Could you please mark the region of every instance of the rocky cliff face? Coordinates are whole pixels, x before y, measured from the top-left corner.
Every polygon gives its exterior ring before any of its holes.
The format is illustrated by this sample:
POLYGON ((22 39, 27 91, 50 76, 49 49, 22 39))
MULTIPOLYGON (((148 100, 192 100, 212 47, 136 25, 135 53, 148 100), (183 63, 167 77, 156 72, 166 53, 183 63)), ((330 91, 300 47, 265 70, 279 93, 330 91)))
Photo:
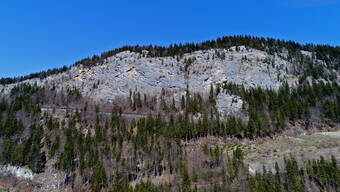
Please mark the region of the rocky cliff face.
MULTIPOLYGON (((285 59, 284 54, 274 56, 258 50, 241 46, 228 49, 213 49, 186 54, 182 57, 158 57, 154 58, 146 57, 147 51, 141 54, 128 51, 121 52, 114 56, 107 58, 103 64, 95 66, 91 68, 86 68, 81 65, 73 67, 69 71, 59 74, 50 76, 45 79, 35 79, 23 81, 26 83, 35 84, 39 86, 55 87, 58 90, 79 89, 82 95, 98 101, 112 101, 121 96, 128 96, 130 92, 136 90, 144 94, 160 94, 163 89, 167 91, 168 96, 173 96, 178 103, 187 88, 192 92, 204 94, 208 93, 211 84, 221 84, 225 82, 231 82, 248 87, 257 87, 277 89, 286 81, 293 85, 296 83, 298 78, 290 73, 293 65, 285 59)), ((232 102, 235 96, 229 95, 225 95, 218 100, 219 111, 224 114, 229 114, 233 112, 238 112, 242 105, 240 98, 233 101, 237 102, 232 106, 232 102)), ((16 84, 11 84, 6 86, 0 86, 0 91, 7 93, 16 84)))
MULTIPOLYGON (((270 55, 265 52, 240 46, 236 52, 235 47, 228 49, 215 49, 203 51, 197 51, 190 54, 186 54, 182 57, 162 57, 154 58, 146 57, 142 54, 127 51, 119 53, 112 57, 107 58, 103 64, 90 68, 85 68, 81 66, 77 66, 66 72, 57 75, 53 75, 45 79, 35 79, 24 81, 32 84, 54 86, 59 90, 76 87, 81 91, 83 95, 100 100, 109 100, 121 95, 128 95, 130 90, 138 89, 145 93, 160 93, 162 88, 174 92, 183 92, 187 87, 194 92, 208 92, 210 84, 216 84, 226 82, 231 82, 248 87, 253 87, 260 86, 264 88, 268 88, 277 89, 285 80, 293 84, 296 82, 297 78, 289 73, 293 65, 281 56, 274 56, 270 55), (99 87, 95 89, 92 87, 99 87)), ((14 86, 13 84, 8 86, 0 88, 5 91, 14 86)))

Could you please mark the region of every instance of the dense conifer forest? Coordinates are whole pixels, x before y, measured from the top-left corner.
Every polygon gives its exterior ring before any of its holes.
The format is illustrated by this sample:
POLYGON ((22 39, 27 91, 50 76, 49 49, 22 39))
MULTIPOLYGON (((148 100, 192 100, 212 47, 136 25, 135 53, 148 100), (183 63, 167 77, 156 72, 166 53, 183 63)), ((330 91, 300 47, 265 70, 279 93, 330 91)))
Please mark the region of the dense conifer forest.
MULTIPOLYGON (((211 86, 210 97, 204 97, 187 91, 180 106, 163 102, 162 97, 155 99, 140 96, 139 92, 131 93, 130 102, 130 110, 139 110, 143 108, 151 108, 156 104, 161 105, 163 110, 158 115, 152 114, 135 121, 126 121, 121 115, 123 110, 119 105, 113 105, 110 117, 100 114, 100 106, 90 106, 75 90, 69 91, 67 95, 43 88, 26 84, 19 85, 12 90, 10 98, 1 98, 0 108, 1 162, 21 166, 27 166, 37 173, 43 171, 47 159, 56 158, 56 168, 68 174, 67 183, 73 183, 79 177, 84 185, 89 185, 93 191, 100 191, 105 188, 114 191, 167 191, 171 190, 190 191, 197 191, 193 183, 199 179, 197 175, 189 175, 185 158, 186 154, 181 142, 193 140, 208 136, 232 137, 253 139, 259 137, 272 136, 286 129, 286 122, 302 119, 308 122, 311 117, 310 113, 312 108, 319 110, 320 114, 319 118, 330 124, 339 123, 340 118, 340 89, 337 84, 323 83, 310 85, 306 84, 291 88, 286 84, 277 91, 263 89, 259 88, 249 89, 230 83, 226 83, 215 87, 211 86), (225 119, 220 119, 214 106, 216 94, 221 91, 237 94, 249 104, 245 109, 250 116, 247 124, 242 118, 231 116, 225 119), (56 119, 41 112, 40 106, 48 104, 57 104, 60 98, 67 101, 68 105, 77 104, 77 108, 67 112, 65 119, 56 119), (147 176, 178 175, 180 183, 164 184, 157 186, 145 181, 132 188, 127 184, 134 181, 140 173, 147 176), (95 131, 93 135, 84 133, 86 127, 93 127, 95 131), (200 112, 203 116, 195 120, 192 116, 200 112), (50 100, 49 95, 55 99, 50 100), (40 114, 44 117, 39 118, 40 114)), ((209 158, 206 165, 213 170, 218 167, 221 171, 205 173, 213 175, 201 176, 214 184, 211 191, 223 191, 230 188, 234 182, 241 182, 241 187, 254 191, 305 191, 304 182, 316 181, 324 189, 338 189, 340 171, 334 158, 329 161, 324 159, 308 161, 305 166, 298 166, 293 157, 287 157, 284 169, 284 174, 272 173, 264 169, 262 174, 258 173, 254 177, 248 174, 245 166, 242 162, 242 149, 238 148, 226 159, 222 155, 221 149, 207 146, 203 150, 209 158)))

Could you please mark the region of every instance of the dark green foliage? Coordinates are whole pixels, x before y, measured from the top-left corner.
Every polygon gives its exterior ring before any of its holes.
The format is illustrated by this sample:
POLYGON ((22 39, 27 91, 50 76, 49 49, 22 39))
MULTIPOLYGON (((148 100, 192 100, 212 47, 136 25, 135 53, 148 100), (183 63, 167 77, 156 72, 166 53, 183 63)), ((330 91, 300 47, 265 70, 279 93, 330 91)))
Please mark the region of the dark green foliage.
POLYGON ((147 192, 145 191, 152 192, 157 192, 164 191, 165 189, 165 187, 161 186, 157 186, 153 184, 150 182, 143 182, 141 183, 136 185, 134 189, 131 191, 136 192, 147 192))
POLYGON ((175 100, 173 97, 172 102, 171 110, 173 111, 177 111, 175 100))
MULTIPOLYGON (((120 52, 128 50, 134 52, 142 53, 143 50, 147 50, 150 54, 143 56, 154 57, 177 56, 181 57, 183 54, 201 50, 220 48, 229 48, 235 45, 238 52, 239 46, 243 45, 247 47, 262 50, 274 55, 276 52, 280 52, 284 48, 288 50, 289 54, 288 58, 303 63, 303 56, 300 51, 301 50, 309 51, 315 54, 316 58, 325 61, 327 64, 327 68, 332 69, 340 69, 340 47, 335 47, 324 45, 313 45, 309 44, 303 45, 290 41, 286 41, 269 38, 263 38, 247 36, 225 36, 211 41, 207 41, 200 43, 175 44, 167 47, 163 46, 126 46, 102 53, 100 56, 95 55, 91 58, 85 58, 75 63, 74 65, 78 65, 82 64, 86 67, 94 66, 103 63, 106 58, 113 56, 120 52)), ((22 81, 34 78, 44 78, 51 75, 67 71, 70 68, 65 66, 64 67, 36 73, 21 77, 11 78, 4 78, 0 79, 0 84, 8 84, 22 81)), ((307 70, 306 74, 311 74, 316 77, 322 75, 322 71, 318 70, 321 68, 310 67, 307 70)), ((190 61, 186 62, 186 66, 192 62, 190 57, 190 61)), ((217 55, 219 57, 223 59, 224 55, 217 55)))
POLYGON ((43 146, 41 142, 43 136, 43 132, 42 128, 33 124, 30 128, 32 134, 28 139, 24 140, 20 143, 13 142, 9 139, 5 141, 4 148, 2 152, 2 156, 3 156, 0 160, 4 163, 9 163, 15 165, 21 166, 26 165, 30 168, 35 172, 39 172, 43 171, 44 165, 45 167, 46 157, 44 153, 41 153, 41 149, 43 146))
POLYGON ((304 168, 299 167, 297 161, 292 157, 285 160, 285 167, 284 171, 280 170, 277 164, 275 166, 276 174, 267 171, 264 166, 262 173, 258 173, 254 176, 248 176, 249 189, 253 192, 272 191, 274 192, 287 191, 301 192, 306 191, 305 183, 307 179, 308 180, 314 183, 319 187, 320 191, 338 191, 340 182, 340 171, 337 166, 337 162, 333 156, 331 160, 326 160, 322 157, 320 157, 320 160, 308 160, 305 164, 304 168))
POLYGON ((242 163, 243 159, 243 153, 240 147, 237 147, 236 150, 233 151, 233 164, 238 165, 242 163))
POLYGON ((328 118, 335 122, 340 122, 340 101, 338 100, 335 102, 330 101, 326 101, 322 104, 322 108, 324 111, 324 116, 328 118))
POLYGON ((51 117, 50 117, 47 122, 46 127, 47 125, 48 130, 52 131, 53 130, 59 128, 59 122, 51 117))
POLYGON ((290 191, 298 192, 302 192, 305 191, 304 177, 303 172, 301 173, 296 160, 295 159, 291 157, 291 159, 285 159, 286 169, 289 185, 288 187, 290 191))
POLYGON ((183 165, 180 167, 181 181, 181 185, 182 191, 187 191, 189 190, 191 185, 191 181, 190 177, 188 173, 188 171, 185 165, 183 165))
POLYGON ((339 63, 340 57, 340 47, 333 47, 325 45, 320 45, 315 47, 316 55, 317 58, 321 60, 323 60, 327 63, 327 67, 329 68, 338 69, 340 68, 340 61, 339 63))
POLYGON ((99 162, 93 173, 91 180, 91 187, 94 192, 98 192, 102 190, 100 189, 107 187, 108 182, 105 170, 103 163, 104 162, 99 162))
MULTIPOLYGON (((154 57, 177 56, 181 57, 186 53, 191 53, 195 51, 218 48, 225 48, 227 49, 233 46, 236 46, 236 51, 239 51, 239 46, 243 45, 247 47, 261 50, 273 55, 277 52, 281 52, 283 48, 287 49, 289 53, 289 59, 299 61, 304 58, 300 51, 300 50, 304 50, 316 53, 316 58, 326 61, 330 69, 338 69, 340 61, 340 47, 335 47, 319 45, 313 45, 309 44, 303 45, 290 41, 286 41, 269 38, 263 38, 247 36, 225 36, 211 41, 207 41, 200 43, 175 44, 167 47, 159 46, 127 46, 103 53, 99 56, 94 56, 91 58, 84 59, 75 63, 75 65, 81 64, 87 67, 89 67, 100 64, 107 58, 115 55, 120 52, 128 50, 134 52, 142 53, 143 50, 147 50, 149 54, 144 56, 154 57)), ((191 64, 191 59, 186 61, 186 66, 191 64)), ((219 57, 223 59, 223 56, 219 57)))
MULTIPOLYGON (((139 109, 143 107, 143 105, 140 92, 136 91, 138 92, 133 91, 135 92, 130 92, 130 96, 131 94, 130 99, 131 103, 130 104, 132 109, 135 110, 139 109), (132 99, 131 97, 132 95, 132 99)), ((146 96, 144 99, 145 101, 144 105, 148 103, 147 102, 146 96)))
POLYGON ((229 161, 229 166, 231 170, 230 177, 231 180, 239 176, 239 169, 242 168, 243 160, 243 153, 240 147, 237 147, 233 152, 232 158, 230 162, 229 161))
POLYGON ((186 96, 182 95, 181 100, 181 108, 182 110, 185 109, 186 105, 185 97, 186 96))
POLYGON ((23 96, 31 96, 35 93, 36 93, 40 90, 42 89, 40 88, 39 87, 35 85, 31 85, 26 83, 23 83, 18 85, 12 88, 14 89, 11 89, 11 95, 14 96, 22 95, 23 96))
POLYGON ((6 111, 8 107, 6 102, 4 101, 6 100, 2 100, 0 103, 0 114, 5 111, 6 111))
POLYGON ((7 137, 7 138, 12 136, 21 132, 24 128, 23 124, 21 120, 19 120, 12 115, 14 114, 9 114, 8 118, 7 118, 2 126, 0 123, 0 136, 2 136, 7 137))
POLYGON ((0 159, 1 163, 8 163, 20 166, 26 165, 35 172, 39 172, 43 170, 46 160, 46 156, 40 149, 44 146, 41 142, 43 137, 43 131, 41 126, 35 124, 35 116, 37 116, 40 110, 34 99, 33 95, 40 91, 41 89, 35 86, 26 84, 22 84, 13 88, 11 92, 11 97, 6 101, 3 100, 0 105, 0 136, 3 141, 0 151, 2 152, 0 159), (23 137, 25 131, 29 133, 27 136, 23 137), (28 117, 28 121, 24 119, 28 117))
POLYGON ((210 88, 209 101, 211 104, 215 104, 216 103, 215 99, 214 88, 212 83, 210 86, 210 88))
POLYGON ((210 109, 210 103, 208 103, 205 101, 204 100, 200 94, 191 94, 189 90, 187 88, 185 98, 183 95, 181 102, 182 109, 185 109, 185 111, 188 115, 188 113, 195 114, 205 112, 205 113, 209 112, 206 110, 210 109))
MULTIPOLYGON (((44 98, 51 95, 44 95, 48 90, 27 85, 14 89, 11 98, 0 102, 0 118, 1 148, 0 163, 31 167, 36 172, 42 171, 46 160, 43 150, 47 152, 49 160, 53 157, 58 160, 56 166, 67 173, 71 183, 77 174, 82 180, 83 184, 95 191, 107 190, 118 191, 196 191, 194 185, 199 184, 203 179, 207 182, 206 191, 240 191, 250 185, 252 191, 304 191, 305 178, 309 178, 319 185, 323 190, 335 189, 338 185, 339 173, 335 159, 328 161, 321 159, 317 161, 311 161, 306 167, 307 172, 297 166, 297 162, 293 159, 286 160, 285 174, 273 174, 264 169, 264 174, 259 174, 246 180, 244 179, 247 172, 243 163, 243 153, 241 148, 236 148, 230 157, 221 146, 204 147, 204 153, 200 153, 208 162, 214 165, 203 171, 195 164, 194 171, 187 163, 188 152, 187 141, 210 135, 223 137, 252 138, 274 134, 285 129, 285 122, 302 119, 308 121, 311 109, 320 111, 320 118, 331 121, 339 122, 339 86, 335 84, 320 84, 300 85, 296 88, 289 88, 286 84, 277 91, 258 88, 248 89, 231 84, 219 85, 211 85, 210 97, 205 98, 197 94, 188 92, 181 98, 181 107, 176 107, 173 97, 169 105, 165 101, 168 98, 165 89, 158 103, 152 97, 144 95, 144 99, 139 92, 131 92, 130 100, 134 100, 136 110, 149 108, 164 101, 165 104, 159 115, 152 113, 147 117, 131 120, 126 120, 122 113, 127 109, 114 104, 103 107, 99 104, 94 104, 87 100, 83 105, 75 106, 85 110, 76 111, 68 109, 69 113, 59 125, 59 119, 46 114, 40 114, 39 105, 45 105, 44 98), (238 95, 246 102, 243 109, 247 108, 250 119, 248 124, 233 115, 222 120, 216 112, 214 101, 218 93, 223 91, 238 95), (179 178, 172 186, 164 185, 156 186, 148 182, 138 183, 134 189, 128 183, 141 178, 165 176, 179 178), (233 186, 239 184, 243 186, 233 186)), ((62 98, 67 103, 78 94, 71 91, 62 98)), ((80 97, 77 105, 86 99, 80 97)), ((280 170, 277 164, 276 170, 280 170)))
POLYGON ((68 95, 72 97, 73 97, 78 100, 79 99, 81 98, 81 94, 79 90, 76 88, 72 88, 74 89, 69 89, 68 91, 68 95))
POLYGON ((52 75, 67 71, 70 68, 66 66, 61 67, 63 68, 59 68, 49 69, 49 70, 36 73, 34 73, 24 76, 12 78, 1 78, 0 80, 0 84, 9 84, 19 82, 26 80, 35 78, 39 78, 42 79, 52 75))
POLYGON ((221 148, 217 146, 213 148, 210 148, 210 155, 212 159, 212 160, 215 164, 219 164, 222 156, 223 149, 221 149, 221 148))
POLYGON ((325 117, 335 122, 339 122, 340 115, 339 110, 340 87, 336 84, 327 83, 327 84, 322 83, 310 85, 301 85, 295 88, 290 88, 287 83, 277 91, 267 89, 263 89, 259 87, 247 90, 244 88, 231 83, 227 83, 222 87, 229 93, 238 95, 249 104, 248 108, 249 120, 248 125, 245 130, 245 136, 252 138, 258 136, 263 136, 270 135, 276 132, 284 130, 284 121, 289 120, 294 121, 298 119, 308 120, 310 116, 310 108, 319 108, 325 117))
POLYGON ((71 126, 66 129, 65 131, 66 143, 65 143, 63 152, 60 154, 58 167, 63 170, 67 172, 71 172, 74 171, 75 167, 75 160, 76 156, 75 147, 75 143, 74 143, 76 139, 75 138, 74 128, 72 125, 74 123, 70 122, 70 124, 71 126))
POLYGON ((251 176, 248 178, 249 186, 251 192, 265 192, 263 191, 270 192, 279 192, 283 191, 283 187, 279 184, 281 183, 276 182, 271 172, 267 173, 267 172, 262 174, 256 174, 256 176, 255 177, 251 177, 251 176))
POLYGON ((325 160, 323 156, 322 157, 321 155, 320 160, 309 160, 306 164, 306 170, 309 177, 309 178, 317 183, 321 189, 327 191, 333 188, 335 189, 339 189, 340 187, 340 170, 337 166, 337 162, 334 156, 332 156, 331 160, 325 160))
POLYGON ((170 187, 166 185, 161 185, 157 186, 148 181, 144 182, 138 183, 134 188, 126 184, 122 183, 117 180, 116 181, 113 188, 109 191, 112 192, 162 192, 169 191, 169 189, 170 187))

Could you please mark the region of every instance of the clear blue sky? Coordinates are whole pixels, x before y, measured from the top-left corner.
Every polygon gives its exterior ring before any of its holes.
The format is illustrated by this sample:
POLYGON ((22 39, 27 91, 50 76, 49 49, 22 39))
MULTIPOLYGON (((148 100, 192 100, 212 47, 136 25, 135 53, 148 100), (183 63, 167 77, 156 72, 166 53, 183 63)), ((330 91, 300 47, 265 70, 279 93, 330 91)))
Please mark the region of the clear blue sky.
POLYGON ((61 66, 72 64, 79 59, 124 45, 149 44, 167 45, 171 43, 186 42, 196 42, 213 39, 226 35, 237 35, 246 34, 256 36, 271 37, 296 41, 336 45, 340 45, 340 0, 204 0, 143 0, 33 0, 0 0, 0 77, 17 76, 61 66))

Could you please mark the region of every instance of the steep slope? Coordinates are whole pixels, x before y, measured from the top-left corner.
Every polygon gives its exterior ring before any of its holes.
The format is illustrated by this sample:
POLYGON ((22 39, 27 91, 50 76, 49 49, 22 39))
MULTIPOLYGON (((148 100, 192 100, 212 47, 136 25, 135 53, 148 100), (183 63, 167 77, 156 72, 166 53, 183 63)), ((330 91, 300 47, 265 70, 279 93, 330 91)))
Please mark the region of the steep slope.
MULTIPOLYGON (((128 97, 131 91, 138 91, 143 94, 154 95, 160 95, 163 90, 167 90, 167 97, 174 97, 177 104, 187 88, 194 93, 207 94, 211 85, 222 84, 226 82, 230 82, 247 87, 258 87, 277 89, 287 80, 292 86, 297 83, 297 77, 288 73, 292 68, 292 64, 283 58, 270 55, 262 51, 257 50, 241 46, 228 49, 216 49, 212 50, 198 51, 188 54, 184 54, 183 57, 157 57, 155 58, 147 57, 148 53, 146 50, 141 54, 128 51, 122 52, 108 58, 100 65, 89 68, 80 65, 73 67, 69 70, 60 74, 50 76, 44 79, 35 79, 23 81, 26 83, 34 84, 41 86, 52 87, 59 91, 67 92, 67 90, 75 89, 79 90, 82 96, 90 98, 94 100, 103 102, 107 101, 111 102, 120 97, 128 97)), ((237 97, 230 95, 219 96, 217 105, 221 114, 225 114, 240 113, 242 102, 233 106, 231 101, 237 97)), ((8 93, 16 84, 11 84, 1 87, 2 93, 8 93)))
POLYGON ((119 53, 112 57, 107 58, 103 64, 89 68, 85 68, 80 65, 72 68, 68 71, 60 74, 51 76, 45 79, 36 79, 25 81, 30 83, 40 85, 55 86, 58 90, 76 87, 81 90, 82 95, 97 99, 114 99, 114 97, 122 95, 127 96, 130 90, 139 89, 146 93, 161 93, 161 89, 163 88, 172 92, 183 92, 187 87, 194 92, 208 92, 210 84, 221 84, 224 82, 231 82, 248 87, 253 87, 260 86, 264 88, 269 88, 278 89, 284 80, 294 84, 298 78, 287 72, 292 69, 292 64, 282 58, 273 56, 261 51, 240 46, 237 52, 235 46, 228 49, 221 49, 202 51, 197 51, 190 54, 186 54, 182 57, 160 57, 152 58, 146 57, 141 54, 127 51, 119 53), (93 89, 94 85, 98 87, 98 89, 93 89))
POLYGON ((100 57, 82 60, 71 67, 41 75, 33 75, 26 78, 7 80, 8 84, 0 85, 0 190, 23 189, 26 184, 30 190, 43 191, 80 190, 103 191, 201 191, 207 190, 220 191, 262 191, 266 188, 275 187, 275 191, 294 190, 299 186, 309 191, 327 190, 336 192, 340 184, 334 178, 340 175, 338 165, 339 155, 335 154, 340 149, 338 140, 327 136, 323 137, 314 132, 339 130, 340 112, 340 72, 337 66, 337 54, 322 57, 312 51, 321 47, 311 47, 269 40, 252 44, 246 39, 241 43, 219 46, 223 40, 219 40, 215 43, 206 43, 173 48, 128 47, 105 53, 100 57), (30 177, 21 178, 22 171, 30 177), (328 169, 327 174, 317 172, 328 169), (312 166, 320 168, 311 171, 312 166), (288 157, 293 154, 299 158, 288 157), (316 160, 308 163, 303 161, 316 160), (269 170, 268 176, 265 169, 269 170))

